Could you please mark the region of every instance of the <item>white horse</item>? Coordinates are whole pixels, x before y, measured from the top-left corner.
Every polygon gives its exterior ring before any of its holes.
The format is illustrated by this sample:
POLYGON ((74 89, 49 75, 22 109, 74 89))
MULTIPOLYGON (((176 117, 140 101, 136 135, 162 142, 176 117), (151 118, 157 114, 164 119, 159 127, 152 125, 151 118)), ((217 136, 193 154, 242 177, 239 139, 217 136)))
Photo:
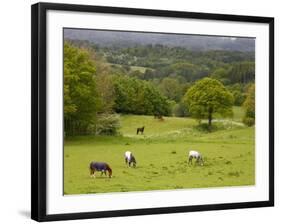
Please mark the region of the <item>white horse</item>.
POLYGON ((204 164, 203 158, 201 154, 202 153, 200 153, 197 151, 195 151, 191 150, 190 152, 189 150, 188 160, 188 164, 192 164, 193 157, 195 160, 196 158, 196 163, 201 165, 202 167, 204 164))
POLYGON ((132 162, 134 168, 135 166, 136 168, 136 160, 132 153, 133 152, 127 151, 125 153, 125 162, 128 167, 130 167, 132 162))

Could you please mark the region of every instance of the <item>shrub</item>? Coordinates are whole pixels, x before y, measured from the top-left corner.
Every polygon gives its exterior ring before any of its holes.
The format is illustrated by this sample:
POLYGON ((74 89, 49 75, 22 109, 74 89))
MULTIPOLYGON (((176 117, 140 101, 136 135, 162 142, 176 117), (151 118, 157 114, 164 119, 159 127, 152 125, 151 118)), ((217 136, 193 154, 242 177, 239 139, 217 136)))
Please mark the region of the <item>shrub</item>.
POLYGON ((115 114, 103 114, 98 116, 97 121, 95 127, 93 127, 93 133, 95 133, 97 135, 116 135, 118 134, 118 130, 120 127, 120 116, 115 114))
POLYGON ((251 117, 244 117, 243 119, 243 123, 248 126, 253 126, 255 123, 255 119, 251 117))
POLYGON ((248 88, 246 100, 244 101, 243 106, 245 110, 245 115, 243 119, 243 123, 247 125, 247 126, 251 126, 255 124, 255 85, 253 84, 251 84, 249 88, 248 88))

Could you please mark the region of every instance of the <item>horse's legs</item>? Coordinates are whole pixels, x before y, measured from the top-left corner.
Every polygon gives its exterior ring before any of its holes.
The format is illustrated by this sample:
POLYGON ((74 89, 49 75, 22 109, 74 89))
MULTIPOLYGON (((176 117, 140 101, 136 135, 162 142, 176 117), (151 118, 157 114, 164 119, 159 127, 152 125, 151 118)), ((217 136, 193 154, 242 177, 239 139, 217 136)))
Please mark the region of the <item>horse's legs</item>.
POLYGON ((193 165, 192 164, 193 157, 191 156, 189 156, 189 159, 188 164, 189 164, 193 165))
POLYGON ((90 167, 90 175, 92 178, 93 172, 93 171, 90 167))
POLYGON ((92 170, 91 168, 91 177, 94 177, 95 179, 95 170, 92 170))
POLYGON ((203 158, 201 156, 200 158, 200 165, 203 166, 204 164, 203 158))
POLYGON ((201 164, 201 157, 198 157, 196 160, 196 164, 199 165, 201 164))

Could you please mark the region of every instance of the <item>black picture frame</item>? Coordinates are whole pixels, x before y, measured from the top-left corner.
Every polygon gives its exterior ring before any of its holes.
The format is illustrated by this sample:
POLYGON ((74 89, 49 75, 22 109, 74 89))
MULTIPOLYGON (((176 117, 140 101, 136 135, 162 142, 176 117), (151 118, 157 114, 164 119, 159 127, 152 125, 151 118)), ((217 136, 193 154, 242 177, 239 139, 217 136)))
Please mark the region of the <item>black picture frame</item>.
POLYGON ((32 40, 31 57, 32 61, 31 70, 32 81, 31 85, 32 105, 31 104, 32 135, 31 176, 32 174, 31 187, 31 218, 37 221, 45 221, 66 220, 107 217, 126 216, 154 214, 214 210, 248 208, 274 206, 274 18, 249 16, 231 15, 174 11, 154 10, 148 9, 126 8, 80 5, 47 3, 37 3, 32 6, 32 15, 31 19, 32 31, 32 40), (137 209, 106 211, 79 213, 57 214, 50 215, 46 213, 46 197, 47 187, 46 178, 47 174, 46 165, 46 130, 47 126, 46 119, 46 99, 47 95, 46 88, 46 14, 48 10, 57 10, 81 12, 85 12, 89 13, 94 12, 129 15, 184 18, 225 21, 262 23, 269 25, 269 116, 269 184, 269 200, 263 201, 236 203, 215 204, 188 206, 165 207, 137 209))

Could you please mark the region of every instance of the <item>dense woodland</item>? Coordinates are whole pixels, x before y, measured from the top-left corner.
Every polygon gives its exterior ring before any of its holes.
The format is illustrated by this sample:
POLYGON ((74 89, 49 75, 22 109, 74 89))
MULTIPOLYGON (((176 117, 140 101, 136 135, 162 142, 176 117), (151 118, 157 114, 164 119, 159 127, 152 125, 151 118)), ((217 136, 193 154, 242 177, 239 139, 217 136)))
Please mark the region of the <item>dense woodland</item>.
POLYGON ((70 135, 100 134, 113 135, 118 133, 119 121, 119 114, 153 115, 157 117, 168 116, 186 117, 190 116, 199 120, 208 119, 211 127, 211 120, 218 114, 231 117, 231 107, 235 105, 244 107, 246 111, 244 121, 247 125, 253 125, 255 116, 254 107, 255 97, 254 92, 255 70, 255 53, 251 52, 213 50, 205 51, 193 51, 180 47, 171 47, 160 45, 137 45, 133 47, 102 47, 87 41, 65 40, 64 49, 64 112, 65 134, 70 135), (201 98, 202 93, 208 95, 201 98))

